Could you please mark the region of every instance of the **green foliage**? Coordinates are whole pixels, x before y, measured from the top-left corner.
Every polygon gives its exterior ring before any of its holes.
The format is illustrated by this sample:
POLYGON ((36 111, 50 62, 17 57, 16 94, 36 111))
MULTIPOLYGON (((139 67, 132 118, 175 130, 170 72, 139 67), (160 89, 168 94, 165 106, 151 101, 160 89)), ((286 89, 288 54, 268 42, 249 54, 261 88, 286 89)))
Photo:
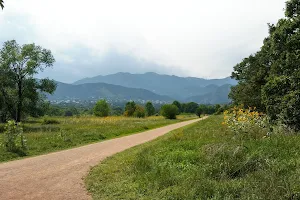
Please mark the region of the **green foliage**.
POLYGON ((260 139, 269 135, 269 125, 268 125, 266 116, 261 113, 257 112, 254 108, 245 109, 237 107, 233 108, 225 111, 224 114, 224 121, 222 124, 227 126, 227 127, 231 129, 232 132, 236 134, 236 137, 242 139, 242 140, 249 139, 260 139))
MULTIPOLYGON (((4 138, 4 146, 7 152, 19 153, 20 151, 24 151, 26 148, 26 141, 23 135, 23 131, 21 123, 17 124, 12 120, 13 121, 8 121, 5 127, 4 138)), ((24 155, 24 152, 23 153, 24 155)))
POLYGON ((222 121, 222 116, 212 116, 207 119, 187 128, 176 130, 154 141, 132 148, 107 159, 92 169, 85 181, 87 189, 91 192, 94 199, 245 199, 268 199, 272 200, 285 199, 299 199, 300 190, 299 179, 300 174, 299 167, 300 138, 298 136, 276 135, 266 138, 243 140, 235 139, 235 135, 227 128, 220 125, 222 121))
POLYGON ((176 116, 178 112, 178 107, 172 104, 165 104, 167 105, 163 105, 161 109, 161 115, 165 117, 167 119, 176 119, 176 116))
POLYGON ((223 108, 218 104, 216 106, 208 105, 200 104, 196 110, 196 112, 195 112, 198 117, 199 117, 204 114, 211 114, 209 115, 216 113, 223 108))
POLYGON ((153 116, 155 113, 155 109, 152 103, 153 102, 147 102, 145 106, 147 116, 153 116))
POLYGON ((63 116, 64 114, 64 109, 61 108, 57 106, 50 105, 46 111, 46 113, 44 114, 51 116, 63 116))
POLYGON ((281 123, 295 130, 300 130, 299 122, 300 116, 299 110, 300 76, 300 33, 299 29, 300 25, 300 11, 299 0, 288 0, 286 4, 285 18, 279 20, 276 25, 269 25, 269 36, 264 40, 264 44, 260 51, 243 60, 243 62, 235 66, 232 77, 239 80, 239 84, 232 89, 230 96, 236 104, 243 104, 246 106, 256 107, 261 111, 266 111, 272 123, 281 123))
POLYGON ((132 115, 134 114, 136 107, 136 105, 134 101, 131 101, 126 103, 124 115, 128 117, 134 116, 132 115))
POLYGON ((66 110, 64 116, 67 117, 72 117, 73 116, 73 112, 70 110, 66 110))
POLYGON ((176 106, 177 106, 178 110, 178 113, 176 114, 181 114, 179 113, 184 112, 184 110, 183 110, 180 102, 178 101, 174 101, 172 104, 176 106))
POLYGON ((112 110, 112 115, 116 116, 120 116, 123 115, 124 111, 121 107, 113 107, 112 110))
POLYGON ((76 115, 77 116, 80 114, 77 109, 78 108, 72 107, 70 108, 69 108, 66 110, 65 111, 64 116, 69 117, 76 115))
POLYGON ((53 119, 44 118, 42 122, 42 125, 56 124, 59 124, 61 122, 57 121, 59 120, 53 119))
POLYGON ((97 102, 95 106, 93 112, 94 110, 94 115, 100 117, 105 117, 109 116, 110 110, 110 108, 107 102, 105 101, 107 100, 101 100, 97 102))
POLYGON ((200 118, 202 114, 205 114, 205 110, 201 105, 197 108, 196 113, 196 115, 200 118))
POLYGON ((26 44, 22 46, 18 45, 15 40, 5 42, 0 52, 0 101, 2 101, 1 112, 8 116, 9 118, 14 119, 19 123, 23 115, 26 114, 38 115, 43 103, 43 94, 48 93, 52 94, 56 88, 55 82, 48 79, 35 80, 34 75, 47 68, 52 66, 55 61, 50 50, 43 49, 43 48, 34 44, 26 44))
POLYGON ((139 118, 143 118, 147 115, 146 114, 145 108, 140 105, 136 105, 135 107, 135 111, 133 115, 135 117, 139 118))
POLYGON ((187 113, 196 113, 197 107, 198 109, 198 104, 194 102, 190 102, 186 104, 185 107, 184 112, 187 113))

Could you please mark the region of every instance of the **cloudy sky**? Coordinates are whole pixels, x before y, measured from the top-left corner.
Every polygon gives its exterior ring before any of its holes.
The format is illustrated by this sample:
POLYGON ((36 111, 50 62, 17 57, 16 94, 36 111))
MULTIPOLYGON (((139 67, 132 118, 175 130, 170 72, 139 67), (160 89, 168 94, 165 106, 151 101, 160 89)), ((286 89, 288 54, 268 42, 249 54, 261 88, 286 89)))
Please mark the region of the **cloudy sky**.
POLYGON ((81 78, 120 72, 142 73, 149 71, 166 74, 207 78, 217 78, 229 76, 234 65, 259 49, 268 33, 267 23, 274 23, 284 15, 285 0, 169 0, 71 0, 5 0, 5 9, 0 12, 0 43, 14 38, 19 44, 34 43, 51 50, 56 59, 54 67, 45 71, 39 76, 52 78, 65 82, 72 82, 81 78))

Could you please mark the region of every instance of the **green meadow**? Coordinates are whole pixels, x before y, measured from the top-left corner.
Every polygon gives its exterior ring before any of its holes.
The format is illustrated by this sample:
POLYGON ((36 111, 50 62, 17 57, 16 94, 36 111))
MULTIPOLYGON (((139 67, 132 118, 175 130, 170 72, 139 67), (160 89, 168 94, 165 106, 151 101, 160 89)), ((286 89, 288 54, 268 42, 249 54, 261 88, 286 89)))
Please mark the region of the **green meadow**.
POLYGON ((295 135, 278 134, 257 139, 242 139, 233 134, 227 127, 221 124, 223 120, 222 116, 212 116, 207 119, 187 127, 176 130, 151 142, 132 148, 109 158, 92 169, 85 180, 87 189, 92 195, 94 199, 173 199, 275 199, 300 199, 300 138, 295 135))
MULTIPOLYGON (((145 118, 136 118, 116 116, 102 118, 90 116, 45 118, 30 118, 22 124, 27 148, 25 151, 13 152, 7 152, 2 144, 0 148, 0 162, 31 156, 38 155, 61 150, 84 145, 136 133, 174 123, 196 118, 196 115, 183 115, 174 120, 169 120, 160 116, 156 116, 145 118)), ((0 143, 3 144, 4 135, 0 133, 0 143)), ((0 132, 4 132, 4 124, 0 124, 0 132)))

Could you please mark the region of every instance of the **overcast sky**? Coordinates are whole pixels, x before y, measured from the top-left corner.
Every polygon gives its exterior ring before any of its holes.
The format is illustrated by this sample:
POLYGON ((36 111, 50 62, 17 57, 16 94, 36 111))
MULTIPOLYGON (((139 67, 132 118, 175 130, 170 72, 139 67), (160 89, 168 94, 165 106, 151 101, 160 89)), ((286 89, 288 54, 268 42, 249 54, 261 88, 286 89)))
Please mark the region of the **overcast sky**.
POLYGON ((285 0, 141 0, 15 0, 5 0, 5 7, 3 11, 0 10, 0 43, 9 40, 14 39, 21 44, 33 42, 52 51, 56 59, 53 69, 46 70, 40 77, 47 76, 63 82, 71 82, 86 77, 122 72, 140 73, 151 71, 159 73, 208 78, 217 78, 230 76, 233 66, 249 55, 259 50, 263 40, 268 34, 267 23, 276 23, 278 19, 284 16, 285 0), (128 61, 136 60, 133 65, 123 63, 128 61), (114 65, 109 65, 114 59, 117 60, 114 65))

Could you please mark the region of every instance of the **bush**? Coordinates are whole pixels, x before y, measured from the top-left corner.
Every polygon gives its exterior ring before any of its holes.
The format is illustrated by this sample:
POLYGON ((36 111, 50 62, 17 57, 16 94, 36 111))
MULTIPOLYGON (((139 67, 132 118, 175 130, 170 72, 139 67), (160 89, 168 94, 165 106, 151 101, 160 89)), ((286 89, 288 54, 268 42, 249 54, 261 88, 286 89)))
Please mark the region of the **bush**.
POLYGON ((139 105, 136 105, 135 107, 135 111, 133 115, 135 117, 139 118, 143 118, 147 115, 146 114, 145 108, 139 105))
POLYGON ((8 122, 5 127, 4 138, 4 145, 5 149, 9 152, 18 152, 21 150, 25 150, 26 148, 26 141, 23 135, 23 130, 21 126, 21 123, 16 124, 15 121, 11 120, 13 121, 8 121, 8 122))
POLYGON ((110 112, 110 108, 108 104, 105 100, 101 100, 97 102, 95 106, 93 112, 94 110, 94 115, 100 117, 106 117, 108 116, 110 112))
POLYGON ((45 118, 46 119, 43 119, 42 125, 56 124, 60 124, 61 123, 57 120, 53 119, 49 119, 45 118))
POLYGON ((68 117, 72 117, 73 115, 72 111, 68 110, 66 111, 65 112, 65 116, 68 117))
POLYGON ((176 119, 176 116, 178 112, 178 107, 174 105, 170 104, 165 104, 167 105, 163 105, 161 109, 161 115, 165 117, 167 119, 176 119))
POLYGON ((267 119, 264 115, 263 113, 260 113, 255 110, 255 108, 244 109, 241 107, 235 107, 230 110, 225 111, 224 114, 224 120, 223 125, 227 125, 236 135, 245 138, 259 139, 267 135, 269 130, 268 127, 267 119))

